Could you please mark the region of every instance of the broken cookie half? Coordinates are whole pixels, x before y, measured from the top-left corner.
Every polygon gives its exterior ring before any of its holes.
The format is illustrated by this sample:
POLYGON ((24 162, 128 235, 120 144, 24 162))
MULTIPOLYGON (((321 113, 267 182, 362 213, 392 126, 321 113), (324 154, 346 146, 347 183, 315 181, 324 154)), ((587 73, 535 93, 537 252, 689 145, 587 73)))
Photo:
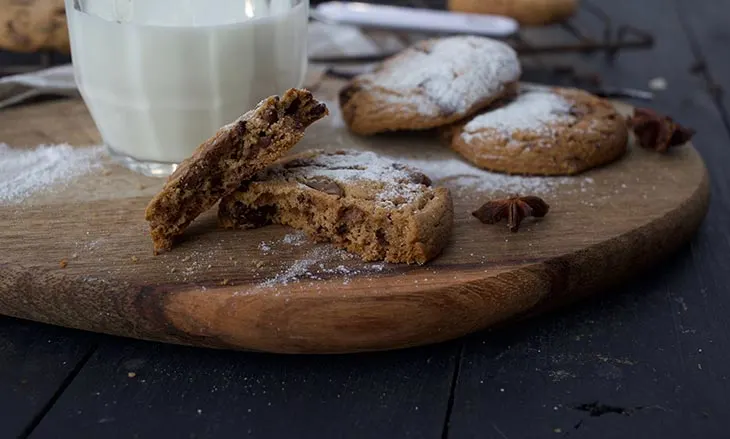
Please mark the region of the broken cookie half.
POLYGON ((211 138, 198 147, 190 158, 186 159, 169 178, 161 192, 155 196, 146 209, 146 219, 150 224, 155 253, 170 249, 174 241, 194 219, 214 205, 219 199, 235 190, 241 182, 248 179, 275 161, 302 139, 305 129, 328 113, 326 106, 315 99, 308 90, 290 89, 282 97, 272 96, 260 102, 258 106, 227 126, 223 127, 211 138))
POLYGON ((270 224, 283 224, 302 230, 319 242, 328 242, 359 255, 366 261, 383 260, 394 263, 425 263, 438 255, 448 242, 453 224, 453 203, 447 188, 432 188, 430 179, 422 173, 369 152, 348 151, 326 152, 314 150, 283 159, 242 184, 238 190, 222 199, 219 208, 219 222, 225 228, 254 228, 270 224))

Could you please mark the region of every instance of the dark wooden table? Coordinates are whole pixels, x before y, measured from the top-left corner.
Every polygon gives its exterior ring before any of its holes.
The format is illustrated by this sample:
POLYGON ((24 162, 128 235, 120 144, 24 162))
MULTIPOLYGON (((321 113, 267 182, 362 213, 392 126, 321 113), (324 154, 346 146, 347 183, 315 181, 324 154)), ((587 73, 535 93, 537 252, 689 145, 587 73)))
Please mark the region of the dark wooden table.
MULTIPOLYGON (((0 437, 149 438, 257 437, 262 438, 535 438, 567 436, 593 438, 730 438, 730 259, 730 176, 724 172, 730 163, 730 121, 723 89, 730 87, 730 24, 730 2, 715 0, 596 0, 617 22, 634 24, 652 32, 658 42, 653 50, 622 53, 611 65, 602 57, 571 55, 561 59, 582 71, 598 71, 606 84, 644 89, 652 78, 664 77, 668 85, 650 105, 697 129, 696 143, 712 174, 712 205, 706 222, 690 245, 664 265, 603 297, 541 318, 439 345, 394 352, 344 356, 287 356, 194 349, 103 336, 0 317, 0 437)), ((527 79, 559 80, 540 69, 528 68, 527 79)))

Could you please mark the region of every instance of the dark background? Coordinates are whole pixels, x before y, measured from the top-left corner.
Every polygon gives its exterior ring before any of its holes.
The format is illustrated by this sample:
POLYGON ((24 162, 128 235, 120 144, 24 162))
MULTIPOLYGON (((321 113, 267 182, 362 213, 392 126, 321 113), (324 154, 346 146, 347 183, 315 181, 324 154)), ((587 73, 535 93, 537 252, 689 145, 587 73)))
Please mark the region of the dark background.
MULTIPOLYGON (((729 438, 730 305, 727 282, 730 277, 730 197, 725 167, 730 163, 726 87, 730 86, 729 29, 730 2, 711 0, 592 0, 618 24, 631 24, 650 31, 657 40, 654 49, 622 52, 611 64, 601 54, 530 58, 525 60, 527 80, 568 84, 576 78, 555 72, 567 64, 581 75, 597 75, 605 85, 645 89, 652 78, 663 77, 668 85, 649 105, 698 130, 695 141, 712 175, 712 202, 708 218, 693 241, 663 265, 603 297, 517 325, 434 346, 392 352, 343 356, 285 356, 195 349, 109 337, 0 317, 0 437, 71 438, 223 437, 326 438, 494 438, 498 439, 560 437, 611 438, 729 438)), ((538 42, 562 37, 560 28, 526 32, 538 42)), ((583 11, 573 22, 599 35, 602 29, 583 11)), ((33 57, 0 55, 2 65, 32 62, 33 57)))

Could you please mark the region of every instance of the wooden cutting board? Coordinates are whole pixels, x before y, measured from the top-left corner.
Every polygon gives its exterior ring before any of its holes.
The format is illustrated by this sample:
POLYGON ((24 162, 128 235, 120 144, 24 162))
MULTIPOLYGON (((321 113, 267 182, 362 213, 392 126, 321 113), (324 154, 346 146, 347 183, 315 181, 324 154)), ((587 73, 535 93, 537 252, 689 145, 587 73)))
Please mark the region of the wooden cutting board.
MULTIPOLYGON (((251 231, 217 230, 213 211, 199 220, 189 230, 185 240, 171 252, 154 257, 142 211, 164 181, 136 175, 114 164, 65 185, 36 193, 21 202, 0 204, 0 314, 122 336, 207 347, 260 350, 287 353, 335 353, 400 348, 451 339, 506 320, 533 315, 606 289, 660 261, 690 239, 707 211, 709 194, 708 177, 702 160, 690 144, 663 155, 632 147, 628 155, 616 164, 572 178, 526 179, 464 170, 459 157, 441 146, 432 134, 406 134, 365 139, 349 136, 336 112, 313 126, 297 150, 315 147, 368 149, 409 160, 437 174, 436 183, 450 187, 455 199, 455 226, 451 241, 442 256, 425 266, 364 263, 328 245, 315 244, 288 228, 273 226, 251 231), (509 233, 505 225, 484 226, 469 214, 486 200, 517 190, 541 195, 552 207, 543 221, 526 221, 518 234, 509 233)), ((24 107, 0 113, 0 140, 16 147, 65 142, 75 145, 98 145, 100 138, 81 100, 67 100, 24 107)), ((338 83, 325 83, 316 92, 332 103, 338 83)))

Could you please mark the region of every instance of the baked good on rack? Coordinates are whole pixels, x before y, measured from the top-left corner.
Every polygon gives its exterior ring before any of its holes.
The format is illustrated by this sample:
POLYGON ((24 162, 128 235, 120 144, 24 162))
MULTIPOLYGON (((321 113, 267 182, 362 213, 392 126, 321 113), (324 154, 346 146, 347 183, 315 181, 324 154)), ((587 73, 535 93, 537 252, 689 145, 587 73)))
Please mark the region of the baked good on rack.
POLYGON ((241 182, 251 177, 279 158, 302 138, 307 127, 328 113, 326 106, 315 99, 308 90, 290 89, 282 97, 272 96, 260 102, 256 108, 248 112, 232 123, 223 127, 211 138, 198 147, 190 158, 186 159, 169 178, 161 192, 155 196, 146 209, 146 219, 150 224, 155 253, 169 249, 174 241, 195 218, 215 204, 219 199, 235 190, 241 182))
POLYGON ((448 0, 448 8, 453 11, 461 12, 502 15, 514 18, 521 24, 528 25, 544 25, 564 21, 576 13, 578 6, 578 0, 448 0))
POLYGON ((35 52, 45 50, 54 50, 64 53, 69 53, 70 47, 64 3, 64 0, 0 0, 0 49, 18 52, 35 52))
POLYGON ((609 163, 621 157, 627 149, 628 131, 625 121, 609 102, 581 90, 561 88, 526 88, 513 100, 498 108, 491 109, 453 127, 449 134, 451 147, 472 163, 481 168, 513 174, 542 175, 571 175, 609 163))
POLYGON ((219 206, 219 222, 225 228, 253 228, 271 224, 283 224, 302 230, 318 241, 331 242, 336 246, 360 255, 364 261, 384 260, 395 263, 425 263, 438 255, 448 242, 453 223, 453 206, 448 188, 432 188, 430 179, 420 172, 378 156, 374 153, 351 151, 325 152, 314 150, 283 159, 243 184, 240 189, 222 200, 219 206))
POLYGON ((460 120, 484 108, 496 100, 514 92, 521 73, 520 63, 514 50, 505 43, 483 37, 463 36, 422 41, 385 61, 376 71, 358 76, 340 91, 339 99, 344 120, 352 132, 365 135, 398 130, 418 130, 434 128, 460 120))

